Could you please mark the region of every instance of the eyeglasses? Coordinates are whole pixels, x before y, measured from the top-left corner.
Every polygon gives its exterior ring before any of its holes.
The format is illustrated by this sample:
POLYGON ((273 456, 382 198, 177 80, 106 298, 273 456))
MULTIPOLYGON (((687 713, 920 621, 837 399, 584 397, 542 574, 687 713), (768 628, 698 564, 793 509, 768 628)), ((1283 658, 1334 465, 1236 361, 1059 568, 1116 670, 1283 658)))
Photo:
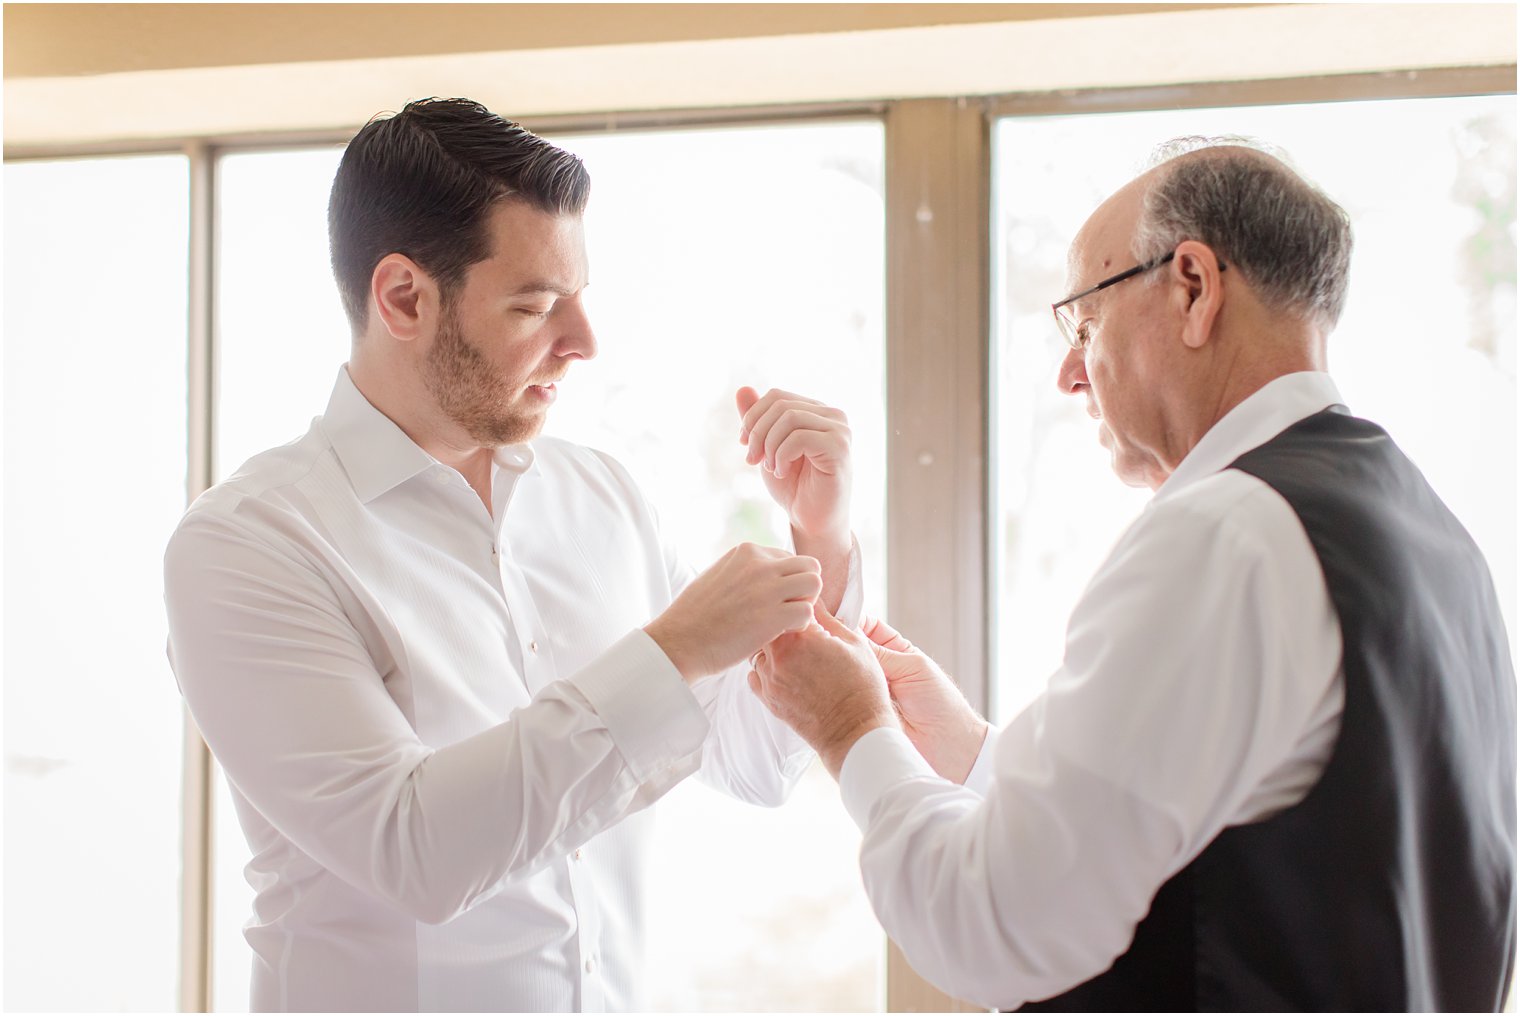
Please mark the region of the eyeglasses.
MULTIPOLYGON (((1106 279, 1087 289, 1072 295, 1052 305, 1052 310, 1062 336, 1070 347, 1079 351, 1085 349, 1086 341, 1080 332, 1076 317, 1066 308, 1075 302, 1102 290, 1169 262, 1175 257, 1174 250, 1160 257, 1133 267, 1106 279)), ((1225 270, 1225 263, 1220 260, 1219 271, 1225 270)))

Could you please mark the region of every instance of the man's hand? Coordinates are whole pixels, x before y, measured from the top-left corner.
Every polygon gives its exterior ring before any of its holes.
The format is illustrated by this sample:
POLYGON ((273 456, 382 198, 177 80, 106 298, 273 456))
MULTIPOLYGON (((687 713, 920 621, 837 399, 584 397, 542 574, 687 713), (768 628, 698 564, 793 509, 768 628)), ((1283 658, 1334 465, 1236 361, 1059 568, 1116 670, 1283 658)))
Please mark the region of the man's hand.
POLYGON ((825 610, 816 609, 817 623, 795 633, 781 636, 759 653, 749 676, 751 686, 766 705, 815 749, 835 779, 849 750, 862 735, 878 727, 897 726, 897 718, 889 698, 886 682, 869 640, 842 624, 825 610))
POLYGON ((746 543, 733 548, 691 583, 662 614, 645 627, 645 632, 657 643, 688 682, 719 672, 744 660, 779 635, 808 626, 812 617, 813 605, 822 587, 819 562, 815 558, 793 555, 785 551, 746 543))
POLYGON ((741 421, 740 441, 748 446, 747 463, 761 464, 767 490, 787 512, 793 529, 803 537, 843 547, 847 556, 850 546, 849 504, 851 469, 850 451, 851 433, 844 412, 817 401, 773 388, 762 397, 752 387, 743 387, 735 394, 741 421))
POLYGON ((964 783, 982 747, 989 724, 974 712, 959 690, 936 663, 883 621, 868 618, 862 626, 885 676, 891 697, 905 733, 924 758, 939 775, 956 783, 964 783))

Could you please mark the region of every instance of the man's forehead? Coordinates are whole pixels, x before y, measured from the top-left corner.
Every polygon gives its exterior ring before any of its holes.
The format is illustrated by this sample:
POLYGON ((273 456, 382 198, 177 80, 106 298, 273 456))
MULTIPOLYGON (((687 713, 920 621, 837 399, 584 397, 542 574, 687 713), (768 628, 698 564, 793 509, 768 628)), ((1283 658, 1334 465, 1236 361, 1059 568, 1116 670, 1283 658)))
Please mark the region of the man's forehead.
POLYGON ((587 268, 583 220, 579 215, 544 211, 521 202, 504 202, 491 212, 491 252, 486 261, 493 270, 511 276, 515 288, 561 289, 574 291, 580 288, 587 268))
POLYGON ((1128 257, 1143 198, 1142 177, 1120 189, 1097 208, 1078 231, 1068 251, 1067 266, 1067 281, 1071 289, 1086 288, 1100 279, 1122 268, 1117 263, 1128 257))
POLYGON ((1113 229, 1092 228, 1095 223, 1091 219, 1078 233, 1068 250, 1067 263, 1067 291, 1075 291, 1089 287, 1099 279, 1112 272, 1119 255, 1118 251, 1128 244, 1114 240, 1117 235, 1113 229))

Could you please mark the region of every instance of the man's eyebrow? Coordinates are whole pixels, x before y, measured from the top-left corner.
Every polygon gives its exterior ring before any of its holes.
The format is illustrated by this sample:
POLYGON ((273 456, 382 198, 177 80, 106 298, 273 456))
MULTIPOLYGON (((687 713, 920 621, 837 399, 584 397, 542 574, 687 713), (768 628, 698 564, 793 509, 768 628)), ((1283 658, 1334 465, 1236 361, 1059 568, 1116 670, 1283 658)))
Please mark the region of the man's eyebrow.
POLYGON ((558 283, 546 280, 535 280, 524 284, 511 293, 506 294, 510 297, 516 297, 549 293, 564 297, 570 297, 576 295, 576 291, 566 289, 558 283))

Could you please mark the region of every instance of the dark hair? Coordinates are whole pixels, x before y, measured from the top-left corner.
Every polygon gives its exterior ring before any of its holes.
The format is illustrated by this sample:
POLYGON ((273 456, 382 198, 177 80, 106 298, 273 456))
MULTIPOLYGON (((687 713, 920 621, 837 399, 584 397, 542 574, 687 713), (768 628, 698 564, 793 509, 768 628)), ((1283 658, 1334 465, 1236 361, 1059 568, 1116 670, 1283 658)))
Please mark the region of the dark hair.
POLYGON ((435 278, 446 300, 462 281, 469 266, 492 256, 485 222, 494 203, 509 198, 524 200, 545 211, 562 214, 582 214, 589 194, 589 176, 580 159, 470 100, 433 98, 409 102, 400 113, 371 119, 348 144, 335 177, 327 210, 332 267, 346 312, 356 335, 365 328, 369 287, 375 266, 388 254, 401 252, 435 278))

